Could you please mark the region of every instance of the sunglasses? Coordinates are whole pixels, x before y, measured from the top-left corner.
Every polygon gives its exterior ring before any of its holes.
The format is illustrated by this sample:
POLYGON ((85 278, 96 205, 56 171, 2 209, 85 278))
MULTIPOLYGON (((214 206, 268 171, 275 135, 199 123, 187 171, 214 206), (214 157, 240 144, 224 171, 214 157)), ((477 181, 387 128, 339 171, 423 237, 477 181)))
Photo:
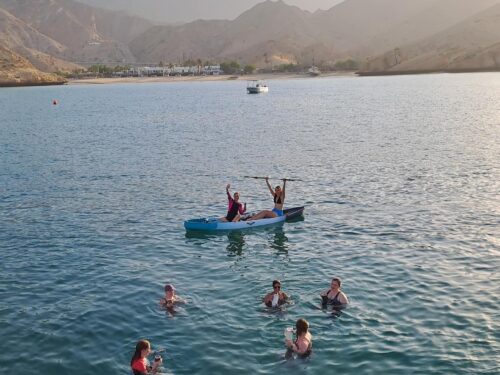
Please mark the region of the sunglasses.
POLYGON ((274 285, 273 288, 276 289, 276 288, 279 289, 282 287, 279 285, 274 285))

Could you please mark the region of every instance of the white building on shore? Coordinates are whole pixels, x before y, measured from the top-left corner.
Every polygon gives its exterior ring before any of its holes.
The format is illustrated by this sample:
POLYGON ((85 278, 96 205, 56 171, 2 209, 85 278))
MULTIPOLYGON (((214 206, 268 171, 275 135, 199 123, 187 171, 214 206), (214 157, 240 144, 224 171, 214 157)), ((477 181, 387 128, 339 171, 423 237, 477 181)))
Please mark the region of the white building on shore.
POLYGON ((135 77, 164 76, 207 75, 218 75, 223 73, 219 65, 213 65, 209 66, 177 66, 169 67, 153 66, 133 67, 127 70, 119 72, 115 72, 113 75, 123 77, 135 77))
POLYGON ((221 69, 220 65, 211 65, 209 66, 204 66, 202 70, 202 73, 206 75, 218 75, 223 73, 221 69))

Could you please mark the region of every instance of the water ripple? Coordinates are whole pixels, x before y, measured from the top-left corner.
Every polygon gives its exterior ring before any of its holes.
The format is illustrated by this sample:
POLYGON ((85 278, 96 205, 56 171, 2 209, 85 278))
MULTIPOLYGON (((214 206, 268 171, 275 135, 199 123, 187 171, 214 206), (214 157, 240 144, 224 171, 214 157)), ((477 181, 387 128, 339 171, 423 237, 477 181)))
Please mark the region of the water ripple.
POLYGON ((496 74, 274 81, 269 95, 249 97, 240 82, 224 82, 160 85, 74 86, 0 90, 0 259, 0 324, 2 335, 0 361, 7 372, 28 374, 53 373, 126 373, 134 345, 139 338, 149 338, 155 347, 165 347, 164 371, 179 374, 289 373, 392 374, 412 373, 455 374, 498 374, 500 281, 499 128, 500 76, 496 74), (289 176, 304 180, 287 185, 287 205, 306 205, 305 219, 268 229, 220 234, 186 234, 181 224, 186 218, 222 214, 226 208, 225 186, 229 181, 253 211, 273 206, 263 182, 244 179, 244 175, 289 176), (298 317, 307 317, 314 339, 313 354, 308 361, 286 361, 283 330, 293 325, 298 317), (331 276, 342 276, 344 289, 352 303, 338 315, 321 308, 319 293, 328 287, 331 276), (293 301, 280 312, 269 311, 260 300, 278 278, 293 301), (164 283, 173 283, 187 303, 170 312, 159 307, 164 283), (54 97, 62 98, 56 110, 50 103, 54 97))

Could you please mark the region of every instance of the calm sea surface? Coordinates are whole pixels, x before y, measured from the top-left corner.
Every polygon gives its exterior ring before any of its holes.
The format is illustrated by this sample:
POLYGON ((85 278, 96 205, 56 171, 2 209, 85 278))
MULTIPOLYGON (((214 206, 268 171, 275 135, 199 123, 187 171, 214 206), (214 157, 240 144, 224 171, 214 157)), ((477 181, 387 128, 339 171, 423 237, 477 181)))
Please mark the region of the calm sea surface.
POLYGON ((193 83, 101 85, 0 89, 0 367, 8 374, 130 374, 129 363, 137 339, 148 338, 155 347, 165 347, 164 372, 180 374, 499 374, 500 366, 500 73, 362 78, 350 77, 270 81, 269 94, 249 96, 242 81, 193 83), (218 235, 187 235, 182 225, 185 219, 226 213, 225 185, 230 181, 251 209, 272 208, 272 200, 263 181, 244 179, 244 175, 288 176, 304 180, 288 184, 286 206, 306 205, 304 220, 267 229, 218 235), (308 320, 313 337, 313 356, 307 361, 284 361, 284 330, 302 316, 308 320), (329 286, 331 276, 340 276, 352 305, 338 317, 320 309, 318 293, 329 286), (279 314, 266 311, 259 301, 278 277, 294 303, 279 314), (172 315, 158 308, 164 283, 171 282, 189 303, 172 315))

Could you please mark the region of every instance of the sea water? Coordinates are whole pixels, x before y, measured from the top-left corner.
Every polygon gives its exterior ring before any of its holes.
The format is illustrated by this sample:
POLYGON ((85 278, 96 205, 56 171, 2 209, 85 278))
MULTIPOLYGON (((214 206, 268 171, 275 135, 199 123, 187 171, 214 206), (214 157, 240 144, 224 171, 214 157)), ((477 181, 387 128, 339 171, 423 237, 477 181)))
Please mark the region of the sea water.
POLYGON ((0 366, 5 373, 40 374, 130 374, 129 362, 138 339, 149 338, 154 348, 164 347, 164 370, 179 374, 499 374, 500 347, 500 183, 500 73, 357 78, 342 77, 269 81, 269 94, 247 95, 245 81, 217 82, 92 85, 0 89, 0 366), (306 205, 304 219, 273 228, 221 234, 185 234, 183 220, 226 213, 225 185, 229 182, 250 210, 272 209, 272 198, 263 180, 245 179, 245 175, 270 176, 273 187, 283 176, 302 180, 286 183, 286 207, 306 205), (298 318, 308 319, 313 337, 313 353, 309 360, 285 361, 284 328, 293 326, 298 318), (321 309, 319 294, 328 287, 333 276, 340 277, 351 305, 339 315, 321 309), (272 281, 277 278, 294 302, 278 313, 266 310, 260 299, 272 290, 272 281), (188 303, 171 312, 160 309, 158 302, 168 281, 188 303))

